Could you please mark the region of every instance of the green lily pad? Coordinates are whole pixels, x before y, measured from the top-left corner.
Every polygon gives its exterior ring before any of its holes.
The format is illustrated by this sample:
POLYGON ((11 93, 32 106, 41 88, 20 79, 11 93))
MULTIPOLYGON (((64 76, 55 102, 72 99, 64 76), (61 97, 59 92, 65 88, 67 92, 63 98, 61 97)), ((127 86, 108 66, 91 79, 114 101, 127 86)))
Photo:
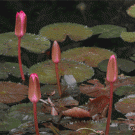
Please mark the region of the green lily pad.
MULTIPOLYGON (((135 63, 131 61, 124 59, 122 59, 118 58, 117 61, 118 68, 125 72, 129 73, 134 70, 135 70, 135 63)), ((98 64, 98 67, 101 71, 106 72, 107 71, 108 59, 104 60, 98 64)))
MULTIPOLYGON (((14 76, 19 78, 20 77, 21 77, 19 66, 19 64, 17 63, 6 62, 4 63, 0 63, 0 79, 4 79, 8 77, 8 74, 12 74, 14 76)), ((28 68, 26 66, 22 65, 23 71, 25 75, 26 73, 27 71, 28 73, 28 68)))
POLYGON ((132 17, 135 18, 135 4, 131 6, 127 9, 129 10, 126 10, 127 14, 132 17))
POLYGON ((131 60, 135 61, 135 54, 134 52, 133 56, 130 57, 131 60))
MULTIPOLYGON (((28 50, 36 53, 40 53, 47 50, 49 47, 50 49, 50 42, 47 38, 39 36, 39 35, 32 34, 26 33, 21 39, 21 47, 22 47, 28 50)), ((0 43, 1 41, 0 46, 0 55, 14 56, 18 56, 18 37, 14 35, 16 34, 14 32, 10 32, 8 33, 0 34, 0 40, 1 38, 0 43)))
MULTIPOLYGON (((80 63, 72 61, 60 60, 62 61, 58 64, 59 70, 59 77, 66 75, 73 75, 77 82, 81 82, 85 80, 90 79, 94 74, 94 72, 92 68, 87 66, 87 65, 80 63)), ((30 67, 29 72, 29 74, 33 73, 37 73, 39 78, 39 81, 42 83, 55 84, 57 83, 55 69, 55 64, 51 61, 53 60, 49 60, 49 61, 39 63, 30 67)))
POLYGON ((102 60, 109 59, 111 55, 115 54, 115 53, 106 49, 95 47, 78 47, 80 48, 76 48, 68 50, 62 53, 61 56, 63 59, 76 61, 81 62, 83 62, 88 65, 92 67, 97 67, 98 63, 102 61, 102 60))
POLYGON ((2 121, 0 123, 0 131, 8 131, 19 126, 20 124, 21 126, 21 121, 18 119, 17 119, 10 117, 10 118, 6 115, 2 121))
POLYGON ((114 91, 116 95, 121 96, 126 95, 127 96, 128 95, 135 94, 135 86, 122 86, 118 88, 114 91))
POLYGON ((134 112, 135 108, 134 105, 135 107, 135 95, 130 95, 128 96, 123 98, 118 101, 115 105, 115 109, 120 112, 124 114, 131 112, 134 112))
POLYGON ((111 25, 98 25, 96 26, 95 26, 91 28, 93 32, 93 36, 95 34, 102 34, 98 37, 101 38, 113 38, 120 37, 121 32, 125 32, 126 30, 127 29, 119 26, 111 25))
MULTIPOLYGON (((11 107, 9 111, 8 116, 9 117, 21 120, 23 123, 27 121, 32 121, 34 122, 33 106, 33 105, 31 102, 29 103, 26 104, 26 103, 16 105, 11 107)), ((46 120, 50 119, 48 118, 50 117, 46 118, 46 117, 44 113, 43 114, 41 107, 42 109, 42 103, 38 102, 37 105, 37 114, 38 122, 46 120)))
POLYGON ((133 32, 122 32, 120 37, 125 41, 130 42, 135 42, 135 33, 133 32))
POLYGON ((0 82, 0 103, 7 103, 5 104, 11 103, 15 103, 20 101, 26 98, 28 93, 28 87, 25 85, 21 85, 20 83, 16 84, 18 83, 6 82, 0 82))
POLYGON ((86 26, 80 24, 72 23, 53 23, 55 24, 51 24, 46 26, 42 28, 39 32, 42 36, 44 36, 53 41, 56 40, 60 42, 64 41, 67 35, 71 38, 70 39, 74 40, 75 41, 80 41, 92 36, 92 32, 90 28, 86 26))

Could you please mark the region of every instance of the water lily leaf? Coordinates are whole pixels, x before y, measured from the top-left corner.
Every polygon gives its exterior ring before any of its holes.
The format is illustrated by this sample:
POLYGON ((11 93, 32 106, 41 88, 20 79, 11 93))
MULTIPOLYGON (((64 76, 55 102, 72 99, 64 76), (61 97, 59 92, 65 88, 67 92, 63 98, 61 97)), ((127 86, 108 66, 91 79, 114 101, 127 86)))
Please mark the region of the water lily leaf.
MULTIPOLYGON (((89 78, 91 78, 94 74, 94 72, 92 68, 87 66, 87 65, 80 63, 72 61, 60 60, 62 61, 58 64, 59 70, 59 79, 61 76, 68 75, 73 75, 77 82, 81 82, 88 79, 89 78)), ((51 61, 53 60, 49 60, 49 61, 42 62, 32 66, 29 70, 29 74, 33 73, 37 73, 39 78, 39 81, 42 83, 56 84, 57 83, 55 69, 55 64, 51 61)))
MULTIPOLYGON (((17 105, 11 107, 8 114, 9 117, 21 120, 24 124, 26 121, 32 121, 34 122, 33 108, 33 104, 31 102, 29 103, 25 104, 27 103, 25 103, 17 105)), ((41 106, 42 108, 42 104, 38 102, 37 105, 37 116, 38 122, 43 121, 49 120, 49 116, 48 119, 46 115, 45 117, 45 115, 42 111, 41 106)))
MULTIPOLYGON (((100 130, 105 131, 106 123, 100 122, 96 123, 98 122, 86 121, 85 122, 83 121, 80 122, 80 121, 77 122, 69 122, 69 123, 64 125, 64 127, 74 130, 76 130, 82 128, 87 128, 92 129, 96 131, 100 130)), ((85 134, 89 134, 94 132, 92 130, 88 130, 84 129, 85 130, 80 130, 80 131, 82 135, 85 134)))
POLYGON ((125 32, 126 30, 127 29, 119 26, 111 25, 98 25, 96 26, 95 26, 91 28, 93 32, 93 36, 95 34, 102 34, 98 37, 101 38, 113 38, 120 37, 121 32, 125 32))
POLYGON ((120 36, 124 41, 131 42, 135 42, 135 33, 133 32, 122 32, 120 36))
POLYGON ((71 38, 70 39, 74 40, 75 41, 80 41, 92 36, 92 32, 90 28, 86 26, 80 24, 72 23, 53 23, 55 24, 51 24, 44 27, 39 31, 40 35, 44 36, 53 41, 56 40, 60 42, 64 41, 67 35, 71 38))
POLYGON ((83 62, 88 65, 92 67, 97 67, 98 63, 102 61, 102 60, 109 59, 111 55, 113 55, 114 54, 115 56, 115 53, 106 49, 104 49, 96 47, 81 47, 77 48, 71 49, 61 53, 61 57, 64 59, 68 60, 72 60, 80 62, 83 62))
MULTIPOLYGON (((78 87, 80 87, 80 90, 82 93, 92 97, 98 97, 102 95, 105 95, 109 97, 110 95, 110 84, 105 78, 105 85, 107 86, 105 86, 98 81, 100 80, 94 79, 95 80, 90 80, 87 82, 91 84, 82 84, 78 87)), ((121 86, 128 85, 133 85, 135 80, 135 79, 134 77, 124 78, 118 77, 118 78, 114 84, 113 87, 113 91, 117 90, 115 89, 121 86)))
POLYGON ((127 9, 129 10, 126 10, 127 14, 132 17, 135 18, 135 4, 131 6, 127 9))
MULTIPOLYGON (((8 74, 12 74, 14 76, 19 78, 20 77, 21 77, 19 66, 19 64, 17 63, 6 62, 4 63, 0 63, 0 78, 3 79, 4 77, 4 79, 8 77, 8 74)), ((22 65, 23 71, 25 75, 26 73, 27 71, 28 73, 28 68, 26 66, 22 65)))
POLYGON ((115 90, 115 94, 121 96, 126 95, 127 96, 128 95, 135 94, 135 87, 133 86, 122 86, 120 87, 115 90))
MULTIPOLYGON (((124 59, 122 59, 118 58, 117 60, 117 64, 118 68, 125 72, 129 73, 130 72, 134 70, 135 70, 135 63, 131 61, 124 59)), ((108 59, 104 60, 102 62, 98 63, 98 67, 101 71, 106 72, 107 71, 108 59)))
MULTIPOLYGON (((21 47, 22 47, 28 50, 36 53, 40 53, 47 50, 49 47, 50 49, 50 41, 44 37, 40 37, 42 36, 27 33, 21 38, 21 47)), ((14 32, 7 32, 9 33, 0 34, 0 40, 1 38, 0 47, 0 55, 14 56, 18 56, 18 39, 15 35, 14 32)))
POLYGON ((13 118, 9 117, 6 115, 6 116, 0 123, 0 131, 8 131, 19 126, 20 124, 21 126, 21 121, 18 119, 13 118))
POLYGON ((0 103, 7 103, 5 104, 9 103, 13 103, 18 102, 26 98, 28 93, 28 87, 24 85, 19 84, 21 83, 16 84, 18 83, 6 82, 0 82, 0 103))
POLYGON ((128 96, 123 98, 118 101, 115 105, 115 109, 120 112, 124 114, 131 112, 134 112, 135 110, 135 106, 134 108, 135 104, 135 95, 130 95, 128 96))

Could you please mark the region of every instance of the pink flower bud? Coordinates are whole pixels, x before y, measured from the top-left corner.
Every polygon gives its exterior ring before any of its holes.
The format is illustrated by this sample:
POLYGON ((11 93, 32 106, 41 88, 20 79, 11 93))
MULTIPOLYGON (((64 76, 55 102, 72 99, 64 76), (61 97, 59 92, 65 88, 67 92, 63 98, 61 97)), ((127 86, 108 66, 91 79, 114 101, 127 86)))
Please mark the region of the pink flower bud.
POLYGON ((41 97, 40 86, 38 75, 36 73, 32 73, 30 76, 29 81, 29 85, 28 96, 29 100, 33 103, 37 103, 41 97))
POLYGON ((26 14, 22 11, 16 13, 16 17, 15 30, 15 35, 18 37, 22 37, 26 32, 26 28, 27 18, 26 14))
POLYGON ((57 42, 58 41, 54 41, 52 48, 52 60, 55 64, 60 62, 61 57, 61 53, 59 45, 57 42))
POLYGON ((115 55, 112 55, 109 60, 107 68, 107 73, 106 77, 107 75, 107 80, 110 82, 115 82, 118 76, 118 72, 117 61, 115 57, 115 55))

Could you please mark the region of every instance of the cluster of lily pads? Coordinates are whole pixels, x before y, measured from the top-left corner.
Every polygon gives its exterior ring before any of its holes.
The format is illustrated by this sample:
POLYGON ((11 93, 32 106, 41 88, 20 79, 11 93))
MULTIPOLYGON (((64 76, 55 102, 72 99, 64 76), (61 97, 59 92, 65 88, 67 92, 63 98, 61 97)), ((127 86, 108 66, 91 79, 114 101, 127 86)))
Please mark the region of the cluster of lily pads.
MULTIPOLYGON (((30 57, 26 52, 36 55, 47 54, 51 49, 51 43, 55 40, 59 42, 63 42, 67 36, 72 40, 76 41, 81 41, 91 37, 93 35, 100 34, 98 38, 112 38, 121 37, 124 41, 129 42, 134 42, 134 32, 127 32, 125 28, 113 25, 100 25, 92 27, 91 28, 83 25, 72 23, 55 23, 44 27, 40 30, 38 35, 27 33, 21 38, 21 49, 23 49, 22 56, 24 55, 22 62, 23 64, 22 68, 25 76, 29 76, 30 74, 34 73, 38 74, 39 82, 44 85, 41 88, 42 98, 46 99, 50 96, 59 113, 63 111, 64 112, 67 106, 77 106, 79 105, 78 101, 73 99, 74 94, 65 90, 64 86, 61 86, 64 94, 70 96, 66 99, 62 98, 58 95, 58 93, 56 85, 57 81, 55 71, 55 65, 51 59, 39 62, 35 56, 33 60, 35 62, 29 67, 24 61, 28 61, 30 57)), ((4 60, 1 60, 0 65, 0 80, 5 80, 0 82, 1 89, 0 90, 0 131, 9 131, 12 135, 14 132, 24 134, 27 132, 34 133, 33 126, 33 117, 32 104, 27 103, 17 104, 28 98, 28 86, 18 83, 4 81, 9 78, 9 74, 17 78, 21 77, 18 63, 9 61, 7 62, 5 59, 9 57, 12 58, 16 58, 18 55, 17 42, 18 40, 13 31, 6 33, 0 34, 0 55, 4 57, 4 60), (6 106, 8 105, 13 105, 12 107, 6 106), (11 130, 15 128, 17 130, 11 130)), ((104 95, 109 97, 109 92, 110 86, 105 78, 105 85, 101 84, 98 79, 90 79, 94 76, 96 67, 105 74, 107 71, 107 64, 109 59, 111 55, 116 55, 115 53, 109 50, 97 47, 78 47, 62 52, 61 57, 62 58, 58 66, 59 70, 59 79, 65 75, 73 75, 78 85, 80 82, 81 84, 79 87, 80 92, 90 97, 99 97, 104 95), (82 84, 85 80, 90 84, 82 84)), ((114 84, 113 90, 115 94, 121 97, 126 96, 119 100, 115 105, 115 109, 124 114, 129 120, 134 119, 134 121, 130 123, 135 124, 135 111, 134 107, 135 103, 134 101, 135 87, 135 77, 128 77, 124 76, 119 76, 117 80, 114 84)), ((52 130, 56 135, 60 132, 57 128, 47 122, 54 121, 53 117, 50 115, 52 108, 45 103, 43 104, 39 103, 37 104, 38 118, 38 122, 44 122, 43 125, 48 128, 49 126, 48 135, 52 130)), ((105 131, 105 127, 100 123, 97 128, 90 120, 86 123, 82 122, 75 123, 71 119, 64 121, 63 119, 60 124, 70 129, 76 130, 82 128, 88 128, 90 127, 96 130, 101 130, 105 131), (74 126, 71 127, 70 124, 65 124, 68 122, 73 122, 74 126)), ((126 73, 131 73, 135 68, 135 63, 131 61, 117 58, 117 62, 118 68, 118 74, 121 70, 126 73)), ((127 13, 133 17, 134 16, 133 12, 134 6, 131 6, 127 13)), ((82 131, 82 133, 90 133, 94 131, 82 131)), ((40 129, 41 135, 43 131, 44 132, 48 132, 44 129, 40 129)), ((68 134, 72 133, 67 131, 67 135, 68 134)), ((134 55, 130 58, 133 59, 134 55)), ((50 52, 49 54, 50 58, 51 56, 50 52)), ((79 93, 77 90, 77 96, 79 93)), ((103 123, 104 125, 107 123, 103 123)))

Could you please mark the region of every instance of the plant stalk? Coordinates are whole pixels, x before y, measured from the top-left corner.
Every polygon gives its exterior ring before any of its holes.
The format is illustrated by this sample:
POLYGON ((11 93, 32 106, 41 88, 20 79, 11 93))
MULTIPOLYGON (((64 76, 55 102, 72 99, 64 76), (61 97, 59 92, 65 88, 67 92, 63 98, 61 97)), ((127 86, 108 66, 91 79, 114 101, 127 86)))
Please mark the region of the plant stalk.
POLYGON ((110 82, 110 100, 109 105, 108 116, 107 120, 106 129, 105 135, 108 135, 109 134, 109 130, 111 117, 112 110, 113 96, 113 82, 110 82))
POLYGON ((58 88, 59 96, 61 97, 62 92, 61 89, 59 77, 58 70, 58 63, 55 63, 55 68, 57 81, 58 88))
POLYGON ((33 107, 34 117, 34 121, 35 127, 36 135, 39 135, 38 123, 37 118, 37 110, 36 103, 33 103, 33 107))
POLYGON ((20 72, 22 80, 25 81, 25 78, 23 72, 21 58, 21 49, 20 45, 21 41, 21 37, 18 37, 18 59, 20 72))

